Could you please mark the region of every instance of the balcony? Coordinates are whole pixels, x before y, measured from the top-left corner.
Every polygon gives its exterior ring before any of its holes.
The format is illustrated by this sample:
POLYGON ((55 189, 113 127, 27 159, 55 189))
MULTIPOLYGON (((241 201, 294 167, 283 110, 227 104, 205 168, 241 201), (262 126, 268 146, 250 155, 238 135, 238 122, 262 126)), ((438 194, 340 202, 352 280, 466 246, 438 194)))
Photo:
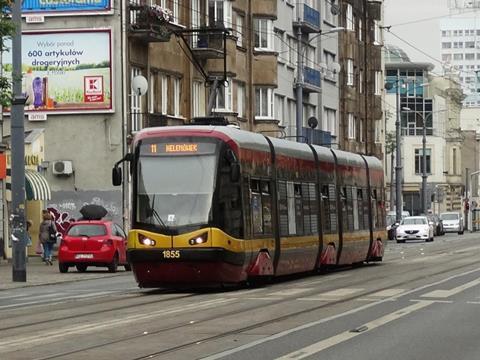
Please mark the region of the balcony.
POLYGON ((320 31, 320 12, 317 10, 305 4, 304 0, 299 0, 296 5, 296 18, 292 24, 296 27, 300 27, 304 33, 311 33, 320 31))
POLYGON ((309 144, 318 145, 320 146, 331 147, 332 143, 332 137, 330 132, 328 131, 321 130, 302 127, 302 136, 303 136, 307 139, 309 144))
POLYGON ((128 7, 129 11, 129 28, 129 37, 134 38, 146 43, 157 42, 170 42, 171 34, 175 31, 181 29, 181 27, 171 22, 173 18, 171 14, 170 10, 161 8, 157 5, 149 6, 151 5, 130 3, 128 7))
POLYGON ((195 30, 189 34, 191 47, 192 51, 196 58, 201 59, 223 59, 226 53, 227 31, 222 28, 206 28, 195 30))
POLYGON ((303 87, 304 91, 309 92, 320 92, 321 88, 321 75, 320 71, 309 67, 305 66, 303 70, 303 87))

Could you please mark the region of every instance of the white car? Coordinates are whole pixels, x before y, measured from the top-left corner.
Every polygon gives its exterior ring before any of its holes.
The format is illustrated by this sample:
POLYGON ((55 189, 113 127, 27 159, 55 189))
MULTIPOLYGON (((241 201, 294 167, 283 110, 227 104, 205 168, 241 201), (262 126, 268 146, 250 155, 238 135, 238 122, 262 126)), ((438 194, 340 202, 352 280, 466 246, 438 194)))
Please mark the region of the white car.
POLYGON ((429 223, 427 216, 411 216, 403 219, 399 226, 397 227, 396 232, 396 239, 397 243, 403 243, 407 240, 417 240, 434 241, 434 232, 433 223, 429 223))

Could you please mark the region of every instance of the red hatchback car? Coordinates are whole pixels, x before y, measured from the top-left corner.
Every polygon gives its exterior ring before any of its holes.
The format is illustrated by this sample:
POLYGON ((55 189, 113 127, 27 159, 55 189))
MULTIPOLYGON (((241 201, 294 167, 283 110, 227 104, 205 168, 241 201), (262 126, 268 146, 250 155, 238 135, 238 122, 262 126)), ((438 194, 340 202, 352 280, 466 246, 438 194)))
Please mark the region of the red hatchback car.
POLYGON ((126 245, 127 239, 124 230, 117 224, 111 221, 103 220, 80 220, 70 225, 66 233, 63 237, 58 250, 58 259, 59 271, 65 274, 70 266, 75 266, 79 272, 85 272, 88 266, 93 266, 108 267, 109 272, 116 272, 118 265, 124 266, 127 271, 132 270, 126 259, 126 245))

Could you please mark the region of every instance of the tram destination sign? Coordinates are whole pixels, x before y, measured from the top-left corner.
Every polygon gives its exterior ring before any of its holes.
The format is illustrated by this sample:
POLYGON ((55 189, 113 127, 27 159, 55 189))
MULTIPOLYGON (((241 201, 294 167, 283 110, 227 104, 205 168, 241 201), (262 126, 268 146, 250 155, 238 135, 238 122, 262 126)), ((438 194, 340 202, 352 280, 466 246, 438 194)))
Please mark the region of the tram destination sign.
POLYGON ((140 154, 153 156, 158 155, 200 155, 211 154, 215 153, 216 149, 216 143, 196 142, 152 142, 147 143, 143 143, 140 147, 140 154))

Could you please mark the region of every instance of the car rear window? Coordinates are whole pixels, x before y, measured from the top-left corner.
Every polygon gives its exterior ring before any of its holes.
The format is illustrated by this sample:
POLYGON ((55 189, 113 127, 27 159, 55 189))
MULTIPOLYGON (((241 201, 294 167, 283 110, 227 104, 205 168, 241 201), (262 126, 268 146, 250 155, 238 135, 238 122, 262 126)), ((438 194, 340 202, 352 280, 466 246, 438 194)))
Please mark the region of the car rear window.
POLYGON ((457 220, 459 219, 459 215, 457 214, 441 214, 440 217, 442 220, 457 220))
POLYGON ((107 231, 105 226, 101 224, 79 224, 77 225, 73 225, 68 231, 67 235, 72 236, 100 236, 107 235, 107 231))

